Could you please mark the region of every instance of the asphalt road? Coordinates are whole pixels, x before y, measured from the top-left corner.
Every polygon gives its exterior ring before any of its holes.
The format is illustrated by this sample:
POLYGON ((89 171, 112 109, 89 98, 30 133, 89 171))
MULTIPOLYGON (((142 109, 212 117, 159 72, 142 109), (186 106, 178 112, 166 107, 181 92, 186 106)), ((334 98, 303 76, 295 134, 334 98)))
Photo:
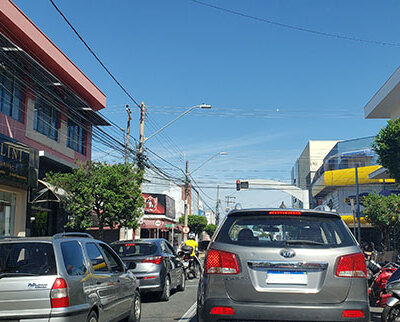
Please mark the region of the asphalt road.
MULTIPOLYGON (((196 298, 198 279, 187 280, 186 288, 184 292, 173 292, 168 302, 160 302, 151 296, 142 296, 142 322, 197 322, 196 313, 196 298)), ((371 322, 380 322, 380 314, 382 310, 381 308, 371 308, 371 322)))
POLYGON ((196 299, 198 279, 191 280, 187 280, 186 287, 184 292, 173 292, 168 302, 160 302, 149 295, 142 296, 142 317, 141 322, 193 322, 197 322, 196 313, 196 299))

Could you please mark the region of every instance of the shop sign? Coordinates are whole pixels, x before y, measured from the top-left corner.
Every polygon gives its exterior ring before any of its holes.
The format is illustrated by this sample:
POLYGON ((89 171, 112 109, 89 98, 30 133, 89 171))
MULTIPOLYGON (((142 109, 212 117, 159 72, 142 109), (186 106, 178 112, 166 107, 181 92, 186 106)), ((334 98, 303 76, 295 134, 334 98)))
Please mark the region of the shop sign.
POLYGON ((30 148, 4 136, 0 136, 0 176, 3 182, 12 182, 20 184, 27 185, 28 181, 30 161, 30 148))

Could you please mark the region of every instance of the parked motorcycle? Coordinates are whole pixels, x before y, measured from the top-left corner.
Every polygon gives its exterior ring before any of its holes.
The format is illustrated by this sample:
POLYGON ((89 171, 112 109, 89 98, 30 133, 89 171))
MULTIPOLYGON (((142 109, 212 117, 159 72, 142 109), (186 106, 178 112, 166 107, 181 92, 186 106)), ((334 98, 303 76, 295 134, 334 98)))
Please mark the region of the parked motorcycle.
POLYGON ((381 322, 389 322, 400 321, 400 268, 398 268, 391 276, 388 280, 386 284, 386 291, 391 294, 390 298, 387 301, 386 306, 383 311, 381 317, 381 322))
POLYGON ((181 258, 185 272, 185 276, 187 280, 191 275, 194 279, 198 277, 200 273, 201 265, 196 253, 195 254, 194 256, 190 256, 193 252, 193 248, 190 246, 185 245, 181 247, 180 251, 178 251, 178 256, 181 258))
POLYGON ((368 292, 369 294, 370 306, 385 307, 387 302, 391 295, 385 289, 388 281, 393 274, 399 267, 399 265, 395 263, 388 263, 379 269, 373 276, 370 283, 368 292))

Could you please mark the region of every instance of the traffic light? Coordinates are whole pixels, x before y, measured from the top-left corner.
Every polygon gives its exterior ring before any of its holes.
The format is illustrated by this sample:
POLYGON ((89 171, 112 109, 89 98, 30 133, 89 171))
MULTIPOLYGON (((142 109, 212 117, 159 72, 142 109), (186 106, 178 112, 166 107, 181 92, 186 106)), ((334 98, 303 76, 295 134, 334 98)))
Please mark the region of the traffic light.
POLYGON ((240 191, 241 187, 241 183, 240 180, 236 180, 236 190, 239 191, 240 191))

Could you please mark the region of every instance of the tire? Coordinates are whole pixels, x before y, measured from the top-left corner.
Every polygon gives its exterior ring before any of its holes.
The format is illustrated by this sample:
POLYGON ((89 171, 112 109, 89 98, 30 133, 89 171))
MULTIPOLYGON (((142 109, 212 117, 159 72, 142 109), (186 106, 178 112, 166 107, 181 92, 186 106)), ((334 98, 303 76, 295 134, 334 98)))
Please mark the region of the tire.
POLYGON ((127 320, 129 322, 140 322, 141 316, 141 299, 140 295, 138 291, 135 291, 133 298, 133 300, 130 311, 129 316, 127 320))
POLYGON ((400 304, 396 304, 398 305, 392 306, 394 307, 386 306, 382 313, 381 317, 381 321, 384 322, 396 322, 400 321, 400 304))
POLYGON ((98 317, 95 311, 91 311, 89 315, 88 316, 86 321, 89 322, 98 322, 98 317))
POLYGON ((186 275, 184 270, 182 270, 181 279, 181 283, 182 284, 178 285, 177 290, 179 291, 183 291, 185 290, 186 280, 186 275))
POLYGON ((160 295, 160 300, 163 301, 169 301, 171 288, 170 287, 170 281, 169 276, 166 276, 163 289, 160 295))

